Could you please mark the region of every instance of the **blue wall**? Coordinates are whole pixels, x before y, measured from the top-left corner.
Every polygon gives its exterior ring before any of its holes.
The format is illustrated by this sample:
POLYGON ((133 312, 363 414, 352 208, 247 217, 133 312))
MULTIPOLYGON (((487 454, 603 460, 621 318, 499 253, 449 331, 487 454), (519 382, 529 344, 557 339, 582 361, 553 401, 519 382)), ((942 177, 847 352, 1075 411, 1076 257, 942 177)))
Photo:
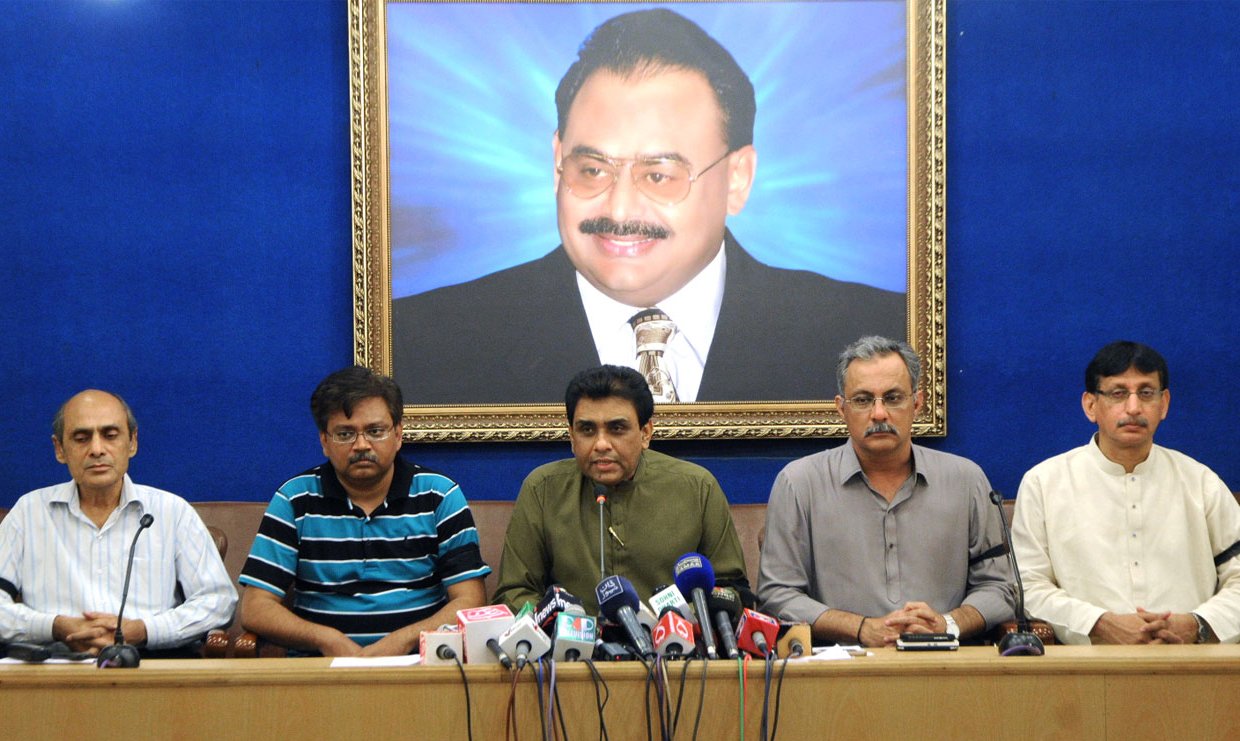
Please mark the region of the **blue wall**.
MULTIPOLYGON (((6 4, 0 36, 0 264, 3 274, 0 406, 7 422, 0 449, 0 506, 9 506, 24 491, 67 478, 52 456, 49 421, 58 403, 85 385, 114 389, 130 399, 142 424, 134 478, 198 499, 266 500, 277 483, 321 457, 306 399, 321 376, 351 361, 348 107, 346 8, 339 2, 178 2, 69 0, 6 4)), ((974 458, 1010 494, 1029 465, 1087 439, 1091 431, 1079 408, 1082 369, 1097 346, 1122 336, 1160 347, 1172 366, 1173 404, 1158 440, 1194 455, 1238 489, 1235 351, 1240 341, 1234 306, 1240 227, 1240 3, 1040 2, 948 2, 948 88, 948 436, 927 444, 974 458)), ((529 468, 567 453, 565 444, 408 446, 411 456, 458 478, 472 499, 510 499, 529 468)), ((762 501, 782 464, 835 441, 661 444, 714 470, 734 501, 762 501)))

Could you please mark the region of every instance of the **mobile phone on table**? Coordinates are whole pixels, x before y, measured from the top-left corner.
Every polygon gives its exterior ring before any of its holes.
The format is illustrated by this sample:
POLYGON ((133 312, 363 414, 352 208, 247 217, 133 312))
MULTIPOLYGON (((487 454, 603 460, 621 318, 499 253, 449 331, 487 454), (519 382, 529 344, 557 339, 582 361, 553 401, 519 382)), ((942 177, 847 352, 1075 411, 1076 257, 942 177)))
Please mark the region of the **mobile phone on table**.
POLYGON ((908 651, 953 651, 959 649, 959 641, 957 637, 949 633, 902 633, 897 640, 896 644, 897 650, 908 651))

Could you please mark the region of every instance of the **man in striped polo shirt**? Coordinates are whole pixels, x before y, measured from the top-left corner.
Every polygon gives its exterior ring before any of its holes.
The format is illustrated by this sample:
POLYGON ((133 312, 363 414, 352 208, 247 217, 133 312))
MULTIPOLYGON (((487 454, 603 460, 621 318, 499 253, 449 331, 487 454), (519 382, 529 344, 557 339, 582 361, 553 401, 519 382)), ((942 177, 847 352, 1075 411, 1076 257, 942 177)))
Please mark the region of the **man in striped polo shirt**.
POLYGON ((481 557, 472 515, 458 485, 447 477, 408 462, 400 456, 402 393, 393 380, 357 365, 329 375, 312 394, 311 407, 327 462, 281 484, 268 508, 239 581, 244 585, 240 618, 246 629, 297 652, 334 656, 407 654, 416 650, 421 632, 454 619, 456 611, 485 603, 483 579, 490 570, 481 557))

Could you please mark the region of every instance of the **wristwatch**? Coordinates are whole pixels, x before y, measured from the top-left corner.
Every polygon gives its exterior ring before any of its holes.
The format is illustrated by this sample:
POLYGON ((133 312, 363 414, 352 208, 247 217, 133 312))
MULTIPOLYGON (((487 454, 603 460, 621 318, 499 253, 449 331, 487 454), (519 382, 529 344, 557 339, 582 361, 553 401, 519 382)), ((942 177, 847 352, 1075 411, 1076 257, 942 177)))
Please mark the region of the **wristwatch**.
POLYGON ((1196 622, 1197 626, 1197 643, 1205 643, 1209 641, 1212 635, 1212 631, 1209 625, 1202 617, 1195 613, 1190 613, 1196 622))
POLYGON ((943 617, 946 624, 946 632, 957 638, 960 636, 960 629, 955 619, 949 614, 944 614, 943 617))

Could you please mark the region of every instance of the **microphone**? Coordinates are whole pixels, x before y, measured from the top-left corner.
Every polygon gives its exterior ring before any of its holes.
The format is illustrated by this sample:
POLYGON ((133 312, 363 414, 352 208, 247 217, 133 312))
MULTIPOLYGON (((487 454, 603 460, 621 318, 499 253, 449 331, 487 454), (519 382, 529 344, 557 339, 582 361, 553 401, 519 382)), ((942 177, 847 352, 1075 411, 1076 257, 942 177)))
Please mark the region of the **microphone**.
POLYGON ((623 577, 613 575, 602 580, 596 587, 596 597, 603 615, 610 620, 617 622, 624 628, 632 645, 636 648, 639 655, 646 656, 655 653, 649 637, 639 623, 636 614, 639 602, 635 589, 629 580, 623 577))
POLYGON ((631 649, 623 644, 598 640, 595 645, 595 659, 606 661, 631 661, 637 658, 631 649))
POLYGON ((663 615, 667 609, 674 609, 693 625, 696 626, 696 617, 685 600, 679 589, 674 584, 657 587, 649 602, 651 609, 659 615, 663 615))
POLYGON ((742 611, 739 599, 735 591, 722 587, 714 587, 708 600, 709 608, 714 617, 723 656, 729 659, 735 659, 739 657, 739 652, 733 627, 733 622, 739 619, 742 611))
POLYGON ((419 640, 419 651, 424 665, 454 665, 457 659, 463 656, 463 637, 460 631, 452 627, 442 627, 434 631, 422 631, 419 640))
POLYGON ((1001 656, 1023 655, 1032 656, 1041 656, 1046 652, 1041 639, 1031 631, 1028 619, 1025 612, 1025 602, 1023 586, 1012 543, 1010 531, 1002 505, 1003 497, 998 491, 992 490, 989 495, 992 502, 998 507, 1004 541, 1008 556, 1009 563, 1015 578, 1017 603, 1016 614, 1017 631, 1005 634, 996 646, 1001 656))
POLYGON ((737 628, 738 649, 766 658, 770 655, 777 640, 779 628, 778 621, 771 617, 746 607, 742 612, 737 628))
POLYGON ((780 658, 797 658, 810 654, 812 645, 811 630, 809 625, 804 622, 790 625, 781 625, 780 629, 783 633, 777 643, 777 653, 780 658))
POLYGON ((652 610, 646 604, 639 601, 639 604, 636 613, 637 620, 647 635, 650 635, 658 621, 658 618, 652 610))
POLYGON ((553 631, 553 661, 575 661, 591 657, 599 632, 597 617, 565 612, 556 616, 553 631))
POLYGON ((550 585, 535 609, 533 615, 534 622, 545 631, 550 630, 560 613, 567 612, 578 614, 584 614, 584 609, 580 600, 559 585, 550 585))
POLYGON ((485 646, 491 653, 495 657, 496 661, 506 669, 511 670, 514 664, 511 658, 503 649, 495 637, 487 639, 485 646))
POLYGON ((691 655, 695 649, 692 624, 674 608, 668 607, 663 612, 652 633, 652 638, 657 654, 668 658, 691 655))
POLYGON ((606 578, 605 559, 605 544, 606 542, 604 521, 605 517, 604 512, 604 507, 606 503, 608 487, 606 485, 596 482, 593 487, 598 506, 599 522, 600 581, 606 578))
POLYGON ((518 670, 524 668, 529 661, 537 659, 551 650, 551 642, 549 638, 534 622, 531 616, 527 615, 519 619, 498 638, 499 645, 507 654, 516 656, 516 666, 518 670))
POLYGON ((123 632, 123 612, 127 599, 132 568, 136 550, 136 544, 142 532, 153 524, 154 517, 148 513, 142 515, 138 527, 131 544, 120 606, 117 616, 117 624, 115 634, 115 643, 102 649, 97 658, 96 663, 99 668, 134 668, 140 665, 140 654, 137 647, 125 644, 123 632))
POLYGON ((714 587, 714 572, 709 560, 700 554, 691 552, 681 557, 674 566, 674 575, 675 585, 681 593, 690 595, 697 615, 697 622, 702 634, 702 642, 705 647, 707 658, 718 658, 715 639, 711 626, 706 601, 706 593, 714 587))
POLYGON ((492 605, 465 609, 457 611, 457 628, 463 634, 465 662, 473 664, 500 663, 511 669, 512 661, 499 645, 497 638, 515 622, 512 612, 506 605, 492 605))

